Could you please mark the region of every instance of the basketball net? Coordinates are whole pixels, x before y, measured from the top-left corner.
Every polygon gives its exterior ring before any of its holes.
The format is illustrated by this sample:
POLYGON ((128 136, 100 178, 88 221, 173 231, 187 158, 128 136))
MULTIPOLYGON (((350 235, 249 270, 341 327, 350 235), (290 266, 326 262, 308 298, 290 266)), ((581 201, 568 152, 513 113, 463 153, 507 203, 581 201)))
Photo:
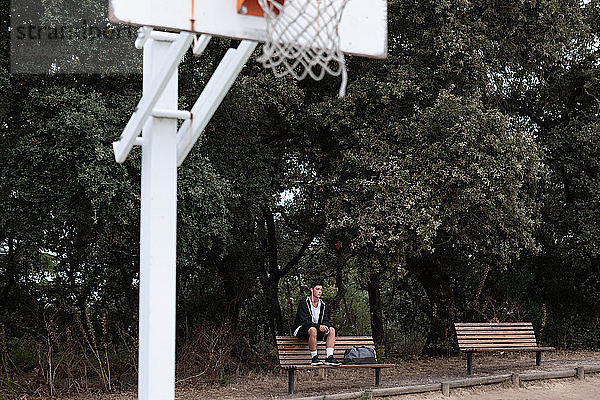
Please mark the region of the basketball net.
POLYGON ((338 29, 345 6, 349 0, 257 0, 263 10, 267 26, 267 39, 263 47, 263 53, 258 59, 264 67, 272 69, 275 75, 279 77, 289 74, 299 80, 304 79, 307 75, 316 80, 321 80, 326 73, 335 76, 342 75, 342 82, 339 93, 339 97, 344 97, 347 83, 347 73, 344 55, 340 48, 340 41, 338 29))

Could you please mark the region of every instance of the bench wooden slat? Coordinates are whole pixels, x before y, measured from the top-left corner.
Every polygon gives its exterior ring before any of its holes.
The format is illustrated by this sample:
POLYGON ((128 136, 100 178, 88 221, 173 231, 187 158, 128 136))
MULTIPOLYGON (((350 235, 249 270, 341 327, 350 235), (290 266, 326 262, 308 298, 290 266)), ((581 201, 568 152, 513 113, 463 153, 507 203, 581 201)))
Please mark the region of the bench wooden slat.
MULTIPOLYGON (((360 342, 368 342, 373 343, 373 340, 371 339, 347 340, 349 339, 341 340, 337 338, 336 339, 336 343, 339 342, 357 343, 360 342)), ((281 340, 277 340, 278 345, 279 344, 284 344, 300 342, 306 342, 306 340, 299 339, 297 338, 293 338, 295 339, 281 340)))
MULTIPOLYGON (((336 338, 336 344, 350 344, 354 345, 361 344, 365 344, 374 345, 373 341, 366 340, 352 341, 345 340, 339 341, 336 338)), ((293 341, 289 341, 279 342, 276 344, 281 345, 289 345, 306 344, 307 342, 306 340, 296 339, 293 341)), ((319 341, 318 344, 323 344, 326 342, 322 341, 319 341)))
POLYGON ((334 366, 322 365, 317 367, 309 365, 289 366, 282 366, 283 369, 289 369, 291 368, 295 369, 299 369, 332 368, 336 368, 334 369, 341 368, 390 368, 396 366, 393 364, 362 364, 358 365, 344 365, 334 366))
MULTIPOLYGON (((376 346, 373 342, 364 341, 354 342, 343 341, 345 342, 338 342, 336 339, 335 343, 337 347, 337 345, 344 346, 376 346)), ((286 346, 308 346, 307 341, 305 340, 299 340, 296 342, 277 343, 277 347, 286 346)), ((317 346, 325 346, 325 342, 317 342, 317 346)))
MULTIPOLYGON (((305 360, 306 362, 310 362, 311 360, 310 353, 306 354, 307 353, 303 354, 298 353, 300 354, 291 354, 281 355, 279 358, 280 362, 282 360, 305 360)), ((340 357, 338 356, 343 356, 343 351, 342 353, 338 353, 334 352, 334 355, 340 357)), ((321 354, 319 354, 320 358, 322 356, 324 357, 325 353, 321 354)))
POLYGON ((459 337, 515 337, 535 337, 535 333, 530 331, 528 332, 512 332, 514 333, 504 331, 501 333, 487 332, 467 333, 461 332, 456 334, 459 337))
MULTIPOLYGON (((344 364, 337 366, 326 366, 328 365, 319 366, 319 368, 389 368, 394 367, 394 364, 368 364, 346 365, 342 365, 344 364)), ((301 366, 295 368, 297 369, 313 369, 316 367, 308 365, 306 366, 301 366)))
MULTIPOLYGON (((283 350, 278 349, 278 351, 282 354, 297 354, 295 353, 308 354, 309 352, 308 346, 304 348, 289 349, 283 350)), ((343 353, 349 349, 353 348, 351 347, 339 347, 335 346, 334 351, 343 353)), ((317 350, 319 354, 323 353, 324 354, 326 350, 326 348, 325 347, 319 348, 318 346, 317 350)))
POLYGON ((497 337, 487 336, 485 337, 461 337, 457 338, 459 342, 462 341, 491 341, 489 340, 496 341, 536 341, 535 337, 528 336, 516 337, 497 337))
MULTIPOLYGON (((351 345, 361 344, 374 345, 374 342, 372 341, 363 340, 359 341, 337 341, 336 339, 336 344, 344 344, 348 345, 353 344, 351 345)), ((292 341, 280 342, 276 343, 280 346, 291 345, 296 345, 307 344, 307 340, 303 340, 297 339, 296 341, 292 341)), ((318 341, 318 345, 325 345, 325 341, 318 341)))
POLYGON ((489 328, 485 328, 481 327, 482 328, 472 329, 462 329, 460 328, 456 329, 457 332, 467 334, 475 334, 485 332, 505 333, 508 332, 534 332, 534 329, 530 328, 524 329, 519 329, 512 327, 504 329, 489 328))
POLYGON ((530 331, 531 332, 516 332, 512 331, 508 332, 504 331, 501 333, 496 334, 493 332, 485 331, 487 332, 467 333, 461 332, 457 332, 457 337, 515 337, 535 337, 535 333, 530 331))
POLYGON ((455 330, 460 331, 471 331, 492 330, 494 331, 511 330, 521 331, 526 330, 532 330, 534 329, 530 326, 498 326, 494 327, 488 326, 468 326, 463 327, 459 327, 455 330))
POLYGON ((465 323, 461 324, 455 324, 456 329, 480 328, 502 328, 519 329, 530 328, 534 325, 531 323, 512 323, 514 324, 506 323, 470 323, 466 324, 465 323))
MULTIPOLYGON (((352 341, 369 340, 373 340, 373 338, 372 337, 364 336, 356 336, 358 337, 350 336, 336 336, 336 340, 345 340, 352 341)), ((300 340, 299 338, 292 336, 286 336, 284 337, 277 337, 278 342, 279 341, 291 341, 300 340)))
POLYGON ((291 359, 289 360, 280 360, 280 364, 281 366, 288 365, 309 365, 311 364, 310 360, 302 359, 291 359))
POLYGON ((458 327, 469 326, 516 326, 521 325, 530 326, 533 324, 530 322, 497 322, 493 323, 489 322, 482 322, 466 323, 462 322, 464 323, 454 323, 454 325, 458 327))
POLYGON ((535 334, 535 331, 532 329, 524 329, 520 330, 510 329, 500 329, 496 330, 492 329, 480 329, 474 330, 457 330, 456 333, 463 335, 482 335, 494 333, 503 334, 503 335, 526 334, 528 333, 535 334))
MULTIPOLYGON (((336 340, 336 344, 359 344, 363 343, 367 344, 374 345, 374 342, 372 341, 363 340, 359 341, 340 341, 336 340)), ((296 339, 295 341, 291 341, 279 342, 276 344, 281 345, 287 345, 304 344, 308 342, 305 340, 296 339)), ((325 341, 318 341, 318 344, 325 344, 325 341)))
POLYGON ((487 341, 485 340, 507 341, 514 340, 516 341, 531 340, 535 341, 537 339, 533 336, 512 336, 496 337, 489 335, 487 336, 480 337, 476 336, 466 337, 461 337, 457 338, 459 341, 464 340, 487 341))
MULTIPOLYGON (((335 342, 335 347, 343 347, 349 349, 353 347, 366 347, 375 348, 375 345, 372 343, 341 343, 335 342)), ((308 344, 306 343, 283 344, 277 345, 277 348, 282 350, 289 349, 304 349, 308 348, 308 344)), ((325 343, 318 343, 316 348, 325 348, 325 343)))
MULTIPOLYGON (((286 361, 287 362, 293 362, 301 364, 304 363, 309 363, 311 362, 311 358, 307 356, 295 355, 288 355, 280 357, 279 361, 282 362, 286 361)), ((335 354, 336 356, 340 356, 339 354, 335 354)), ((320 357, 324 355, 319 355, 320 357)))
POLYGON ((478 348, 467 348, 461 350, 470 351, 482 352, 486 351, 490 352, 509 351, 553 351, 556 349, 553 347, 525 347, 519 348, 511 347, 489 348, 480 349, 478 348))
MULTIPOLYGON (((280 359, 284 356, 302 356, 310 360, 310 352, 308 348, 307 344, 301 346, 295 346, 292 348, 284 348, 278 347, 278 351, 280 359)), ((353 345, 338 346, 336 342, 334 349, 334 355, 344 355, 346 351, 354 347, 353 345)), ((318 346, 317 349, 319 355, 326 355, 326 346, 318 346)), ((365 346, 367 347, 374 348, 374 346, 365 346)))
POLYGON ((528 342, 460 342, 459 345, 461 347, 517 347, 537 347, 537 343, 533 341, 528 342))
MULTIPOLYGON (((336 340, 335 347, 341 347, 350 348, 358 346, 374 348, 374 343, 346 343, 348 342, 342 343, 338 343, 336 340)), ((277 349, 287 349, 304 348, 308 348, 307 340, 303 343, 299 343, 281 344, 277 345, 277 349)), ((318 348, 325 348, 326 344, 323 342, 319 342, 317 345, 318 348)))
POLYGON ((460 345, 461 349, 466 347, 473 348, 478 347, 476 348, 481 348, 504 347, 538 347, 537 344, 532 342, 528 343, 513 343, 507 342, 505 343, 463 343, 460 345))
MULTIPOLYGON (((297 348, 293 349, 278 349, 278 352, 283 354, 294 353, 305 353, 309 352, 309 348, 297 348)), ((335 350, 340 352, 343 353, 348 350, 352 348, 353 347, 341 347, 335 346, 335 350)), ((318 347, 317 350, 320 353, 324 353, 326 349, 325 347, 318 347)))
MULTIPOLYGON (((347 342, 339 343, 336 340, 335 346, 353 347, 358 346, 370 347, 374 347, 373 343, 364 342, 352 343, 347 342)), ((289 348, 302 348, 307 347, 307 343, 305 340, 304 343, 300 342, 296 343, 282 344, 278 344, 277 347, 282 349, 289 348)), ((325 342, 318 342, 317 347, 325 347, 325 342)))
POLYGON ((479 329, 481 330, 456 330, 457 333, 467 335, 473 335, 490 333, 501 334, 514 334, 512 333, 521 334, 534 333, 536 332, 532 329, 522 330, 517 330, 513 329, 509 330, 479 329))
MULTIPOLYGON (((278 352, 282 355, 292 355, 301 354, 306 355, 310 353, 311 352, 307 349, 293 349, 295 350, 290 350, 280 351, 278 352)), ((337 354, 343 354, 349 349, 338 349, 336 346, 333 351, 337 354)), ((325 349, 316 349, 319 354, 319 355, 324 354, 325 354, 325 349)))
POLYGON ((468 338, 458 339, 459 343, 488 343, 503 342, 526 343, 532 342, 536 343, 535 338, 497 338, 489 337, 487 338, 468 338))
POLYGON ((521 345, 511 344, 506 343, 504 344, 482 345, 473 344, 465 345, 464 348, 477 349, 484 349, 482 350, 488 349, 509 348, 528 348, 537 347, 536 345, 530 344, 525 344, 521 345))
POLYGON ((476 347, 485 348, 490 347, 537 347, 537 344, 533 342, 525 343, 517 343, 505 342, 503 343, 461 343, 460 346, 464 348, 465 347, 472 347, 470 348, 476 347))
MULTIPOLYGON (((306 347, 302 348, 286 349, 278 349, 278 352, 283 354, 301 352, 301 353, 305 353, 309 351, 310 350, 306 347)), ((348 350, 352 348, 351 346, 335 346, 335 350, 343 353, 348 350)), ((317 350, 320 354, 322 352, 324 353, 326 349, 325 347, 318 347, 317 350)))
MULTIPOLYGON (((276 347, 283 349, 292 348, 303 348, 308 347, 307 341, 303 342, 305 343, 299 343, 281 344, 276 347)), ((374 347, 374 344, 364 343, 337 343, 336 341, 335 346, 352 347, 359 346, 370 347, 374 347)), ((325 348, 326 344, 323 342, 318 342, 317 347, 321 347, 325 348)))
MULTIPOLYGON (((373 341, 373 338, 370 336, 337 336, 336 338, 336 342, 339 340, 355 341, 364 340, 368 340, 373 341)), ((279 341, 295 341, 302 340, 292 336, 276 336, 276 340, 279 341)))
MULTIPOLYGON (((310 365, 311 361, 311 357, 301 357, 285 356, 279 359, 279 361, 282 366, 285 365, 310 365)), ((347 364, 350 365, 365 365, 363 364, 347 364)), ((376 365, 381 365, 379 364, 373 364, 376 365)), ((320 367, 318 366, 312 366, 315 367, 320 367)), ((346 364, 341 364, 344 365, 346 364)))

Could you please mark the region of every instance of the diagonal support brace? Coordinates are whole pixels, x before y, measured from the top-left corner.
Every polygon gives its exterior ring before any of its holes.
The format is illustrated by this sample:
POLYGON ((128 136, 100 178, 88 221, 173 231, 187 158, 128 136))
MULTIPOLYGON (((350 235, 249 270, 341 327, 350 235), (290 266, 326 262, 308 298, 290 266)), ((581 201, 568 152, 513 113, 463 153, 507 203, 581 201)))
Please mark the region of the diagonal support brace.
POLYGON ((157 76, 155 85, 146 93, 144 93, 128 123, 120 137, 119 141, 113 143, 113 149, 115 154, 115 158, 118 163, 123 163, 128 155, 143 127, 151 115, 153 110, 166 86, 179 64, 183 56, 191 44, 195 36, 193 33, 182 32, 176 41, 172 43, 167 54, 164 58, 165 61, 157 76))
POLYGON ((177 149, 178 165, 181 165, 193 147, 236 79, 245 64, 257 45, 257 42, 244 40, 240 44, 237 49, 229 49, 202 92, 200 96, 192 108, 192 118, 183 123, 178 132, 178 140, 177 149))

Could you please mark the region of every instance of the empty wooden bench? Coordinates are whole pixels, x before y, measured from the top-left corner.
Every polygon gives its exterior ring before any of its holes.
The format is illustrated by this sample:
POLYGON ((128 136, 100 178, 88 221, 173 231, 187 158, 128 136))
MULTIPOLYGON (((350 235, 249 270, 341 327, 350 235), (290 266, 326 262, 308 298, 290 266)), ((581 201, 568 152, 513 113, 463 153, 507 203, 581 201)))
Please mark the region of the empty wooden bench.
MULTIPOLYGON (((386 368, 393 367, 394 364, 357 364, 335 366, 325 365, 311 366, 311 357, 307 341, 298 339, 292 336, 277 336, 276 339, 280 365, 284 369, 288 371, 288 394, 294 393, 294 374, 296 370, 309 369, 334 368, 371 368, 375 370, 375 385, 381 385, 381 369, 386 368)), ((357 346, 361 346, 373 348, 375 347, 373 340, 371 336, 337 336, 334 351, 334 357, 342 363, 344 354, 347 350, 357 346)), ((326 358, 325 342, 318 342, 317 350, 320 359, 323 360, 326 358)))
POLYGON ((460 351, 466 352, 467 356, 467 374, 472 375, 472 353, 479 352, 510 351, 511 352, 517 351, 536 352, 536 366, 541 365, 541 353, 544 351, 554 351, 553 347, 538 347, 532 323, 454 323, 455 327, 460 351))

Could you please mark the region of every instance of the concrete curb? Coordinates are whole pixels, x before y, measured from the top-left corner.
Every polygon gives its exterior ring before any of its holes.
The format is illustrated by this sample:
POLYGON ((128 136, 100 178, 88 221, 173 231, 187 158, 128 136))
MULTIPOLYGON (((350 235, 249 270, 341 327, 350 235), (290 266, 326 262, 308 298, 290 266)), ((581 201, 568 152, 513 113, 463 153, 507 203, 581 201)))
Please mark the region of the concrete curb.
POLYGON ((575 377, 582 379, 589 373, 600 373, 600 366, 584 366, 582 365, 572 369, 519 374, 514 373, 459 379, 445 381, 438 383, 404 386, 388 388, 372 389, 356 392, 307 397, 297 398, 293 400, 342 400, 365 399, 371 399, 379 397, 395 396, 409 394, 415 394, 440 391, 446 396, 450 396, 450 389, 455 388, 463 388, 491 384, 510 382, 515 386, 519 387, 521 382, 528 381, 571 378, 575 377))

